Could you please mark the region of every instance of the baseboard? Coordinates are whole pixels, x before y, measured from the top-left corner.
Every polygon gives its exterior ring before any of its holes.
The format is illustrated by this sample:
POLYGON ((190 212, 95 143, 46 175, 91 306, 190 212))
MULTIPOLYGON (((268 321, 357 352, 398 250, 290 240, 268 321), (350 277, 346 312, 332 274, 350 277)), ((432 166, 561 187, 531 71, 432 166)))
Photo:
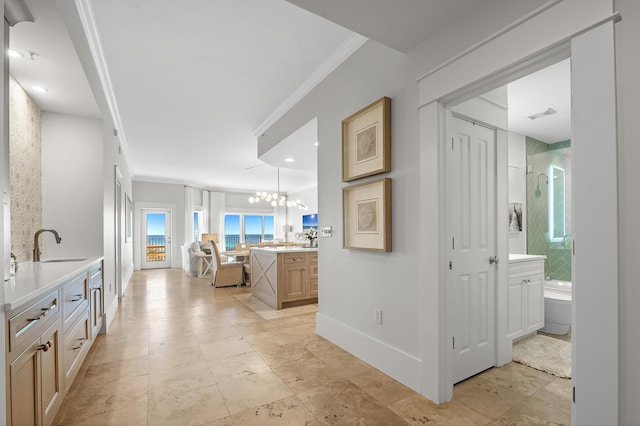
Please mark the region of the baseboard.
POLYGON ((130 264, 129 267, 125 273, 123 279, 123 294, 125 293, 133 274, 134 270, 133 264, 130 264))
POLYGON ((421 375, 421 360, 418 358, 348 326, 318 312, 316 319, 316 333, 355 356, 420 394, 421 387, 420 379, 421 375))
POLYGON ((111 301, 110 305, 106 307, 105 312, 106 310, 105 319, 105 330, 108 331, 111 324, 115 317, 115 315, 119 305, 119 298, 114 296, 111 301))

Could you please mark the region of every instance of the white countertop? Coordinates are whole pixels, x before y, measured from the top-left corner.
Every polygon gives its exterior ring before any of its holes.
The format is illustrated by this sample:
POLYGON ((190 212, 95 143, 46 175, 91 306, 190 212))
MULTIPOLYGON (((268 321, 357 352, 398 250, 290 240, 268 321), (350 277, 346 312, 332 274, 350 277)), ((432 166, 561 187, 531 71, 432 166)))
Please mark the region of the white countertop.
POLYGON ((12 276, 10 280, 4 282, 4 303, 0 308, 6 312, 35 299, 40 296, 81 272, 88 269, 90 265, 103 259, 103 257, 97 257, 93 256, 81 261, 51 263, 31 262, 19 263, 16 275, 12 276))
POLYGON ((291 246, 278 246, 276 247, 250 247, 251 250, 257 250, 275 253, 280 253, 301 252, 317 252, 319 248, 313 247, 291 246))
POLYGON ((545 260, 547 256, 541 255, 540 255, 518 254, 509 254, 509 263, 513 263, 529 261, 534 260, 545 260))

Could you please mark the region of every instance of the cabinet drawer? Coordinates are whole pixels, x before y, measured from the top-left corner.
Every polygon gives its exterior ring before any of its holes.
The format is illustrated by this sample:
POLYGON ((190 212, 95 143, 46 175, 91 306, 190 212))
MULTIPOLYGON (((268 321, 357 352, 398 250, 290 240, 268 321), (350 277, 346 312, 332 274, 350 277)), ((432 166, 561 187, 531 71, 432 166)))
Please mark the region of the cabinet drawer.
POLYGON ((518 277, 532 275, 544 275, 544 260, 534 260, 536 261, 520 262, 514 263, 510 263, 508 269, 509 278, 518 277))
POLYGON ((50 320, 59 312, 58 292, 56 289, 38 301, 9 319, 9 351, 13 351, 17 348, 26 343, 31 341, 40 335, 45 329, 50 320))
POLYGON ((90 278, 89 279, 89 284, 90 288, 96 288, 101 286, 103 282, 102 272, 102 268, 100 266, 100 268, 92 270, 89 273, 90 278))
POLYGON ((88 303, 87 273, 84 273, 72 279, 62 287, 62 293, 61 297, 62 301, 63 323, 63 329, 66 329, 74 319, 78 316, 80 312, 88 303))
POLYGON ((305 264, 306 262, 306 255, 304 254, 295 254, 291 253, 293 254, 285 254, 283 255, 284 259, 284 264, 290 265, 293 264, 305 264))
POLYGON ((64 361, 65 384, 67 389, 70 387, 76 374, 79 369, 90 346, 89 342, 90 332, 90 327, 89 310, 85 309, 81 314, 78 319, 69 330, 64 333, 64 341, 63 345, 64 351, 63 357, 64 361))

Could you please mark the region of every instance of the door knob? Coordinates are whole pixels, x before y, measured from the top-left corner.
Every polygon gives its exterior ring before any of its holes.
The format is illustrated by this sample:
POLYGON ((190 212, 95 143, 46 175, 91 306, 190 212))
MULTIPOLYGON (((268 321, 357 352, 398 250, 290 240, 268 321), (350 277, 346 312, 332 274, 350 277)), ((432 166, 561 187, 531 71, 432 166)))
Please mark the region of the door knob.
POLYGON ((489 261, 490 264, 495 264, 493 263, 498 264, 499 262, 499 258, 496 256, 490 256, 489 261))

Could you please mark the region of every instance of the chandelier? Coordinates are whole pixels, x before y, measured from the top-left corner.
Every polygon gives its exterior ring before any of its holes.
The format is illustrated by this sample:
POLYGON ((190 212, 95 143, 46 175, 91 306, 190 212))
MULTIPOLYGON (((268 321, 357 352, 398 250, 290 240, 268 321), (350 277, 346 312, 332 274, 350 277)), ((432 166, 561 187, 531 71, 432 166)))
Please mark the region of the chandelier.
POLYGON ((299 200, 287 200, 285 195, 280 195, 280 188, 279 167, 277 167, 277 192, 273 193, 269 193, 265 191, 258 191, 255 196, 251 196, 248 201, 253 204, 254 203, 258 203, 262 201, 269 203, 274 207, 278 206, 297 207, 301 210, 307 210, 308 206, 303 203, 299 200))

